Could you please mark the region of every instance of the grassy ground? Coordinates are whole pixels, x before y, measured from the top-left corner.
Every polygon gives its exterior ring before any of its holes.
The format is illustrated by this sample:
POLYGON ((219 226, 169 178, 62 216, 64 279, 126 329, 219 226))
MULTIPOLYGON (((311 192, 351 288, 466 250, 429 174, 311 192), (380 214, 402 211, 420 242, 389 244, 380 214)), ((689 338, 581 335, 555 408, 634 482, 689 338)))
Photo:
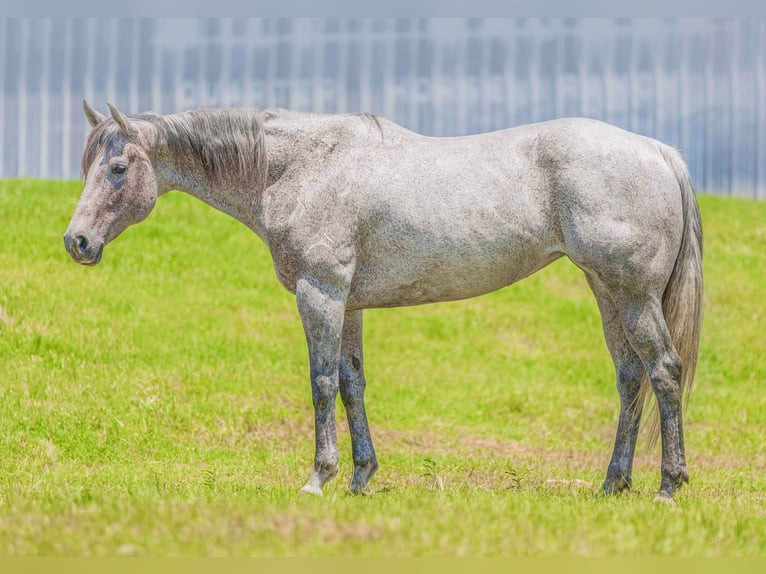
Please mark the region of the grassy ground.
POLYGON ((618 402, 595 303, 579 271, 563 260, 514 287, 472 301, 365 313, 368 410, 381 467, 366 498, 345 495, 352 464, 345 422, 339 423, 340 474, 321 499, 297 495, 314 453, 306 347, 292 296, 277 284, 265 246, 240 224, 179 193, 163 197, 151 217, 107 247, 101 266, 86 269, 71 262, 60 240, 81 190, 78 182, 2 181, 0 193, 0 555, 552 555, 766 555, 766 380, 763 291, 766 280, 766 203, 701 196, 705 234, 706 304, 700 367, 685 426, 691 484, 679 493, 676 508, 651 503, 659 481, 659 449, 637 455, 634 492, 621 497, 594 499, 609 458, 618 402))

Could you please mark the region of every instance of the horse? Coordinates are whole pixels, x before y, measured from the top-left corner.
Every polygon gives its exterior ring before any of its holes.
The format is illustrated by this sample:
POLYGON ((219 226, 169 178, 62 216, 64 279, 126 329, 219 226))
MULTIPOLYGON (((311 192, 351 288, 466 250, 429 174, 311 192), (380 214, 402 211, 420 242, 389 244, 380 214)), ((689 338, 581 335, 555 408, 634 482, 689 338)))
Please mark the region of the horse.
POLYGON ((335 402, 339 391, 345 408, 351 437, 354 468, 348 491, 363 494, 378 466, 365 409, 362 327, 364 309, 415 305, 475 297, 507 286, 566 256, 583 271, 598 304, 606 343, 615 367, 620 409, 613 451, 601 492, 608 495, 631 489, 633 459, 644 403, 656 396, 655 434, 661 435, 661 480, 657 499, 672 502, 672 495, 688 480, 681 418, 697 365, 702 312, 702 232, 699 209, 687 168, 678 151, 653 139, 589 118, 564 118, 487 133, 457 137, 426 137, 372 114, 310 114, 284 110, 202 109, 167 115, 125 115, 110 104, 108 117, 82 102, 91 129, 81 160, 84 188, 63 240, 73 261, 89 266, 100 262, 105 245, 149 214, 161 194, 178 189, 237 219, 259 236, 269 248, 279 282, 295 296, 308 345, 316 443, 313 467, 301 492, 319 495, 338 470, 335 402))

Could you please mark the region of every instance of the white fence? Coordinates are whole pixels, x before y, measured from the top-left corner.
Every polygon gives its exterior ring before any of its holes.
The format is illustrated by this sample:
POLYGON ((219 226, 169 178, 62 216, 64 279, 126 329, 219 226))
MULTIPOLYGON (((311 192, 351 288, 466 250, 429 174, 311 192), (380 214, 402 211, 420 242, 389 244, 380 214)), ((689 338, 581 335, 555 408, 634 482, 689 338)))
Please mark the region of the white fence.
POLYGON ((453 135, 478 132, 569 115, 594 116, 682 148, 698 189, 716 193, 766 198, 766 19, 640 19, 636 20, 584 19, 7 19, 0 20, 0 176, 78 177, 78 161, 87 129, 80 107, 83 96, 102 110, 107 100, 128 112, 154 111, 167 113, 200 106, 282 107, 320 112, 371 111, 429 135, 453 135))

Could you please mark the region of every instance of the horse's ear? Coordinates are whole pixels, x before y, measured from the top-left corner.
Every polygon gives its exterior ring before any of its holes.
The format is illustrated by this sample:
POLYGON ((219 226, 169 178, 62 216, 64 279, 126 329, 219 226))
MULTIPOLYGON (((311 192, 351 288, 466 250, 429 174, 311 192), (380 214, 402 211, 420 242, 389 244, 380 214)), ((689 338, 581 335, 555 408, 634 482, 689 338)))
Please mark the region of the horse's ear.
POLYGON ((90 106, 86 100, 83 100, 83 108, 85 116, 89 123, 92 128, 94 128, 106 119, 106 116, 97 111, 90 106))
POLYGON ((118 126, 120 130, 124 135, 128 136, 133 133, 133 128, 129 124, 128 118, 120 112, 113 106, 107 102, 107 105, 110 111, 112 118, 118 126))

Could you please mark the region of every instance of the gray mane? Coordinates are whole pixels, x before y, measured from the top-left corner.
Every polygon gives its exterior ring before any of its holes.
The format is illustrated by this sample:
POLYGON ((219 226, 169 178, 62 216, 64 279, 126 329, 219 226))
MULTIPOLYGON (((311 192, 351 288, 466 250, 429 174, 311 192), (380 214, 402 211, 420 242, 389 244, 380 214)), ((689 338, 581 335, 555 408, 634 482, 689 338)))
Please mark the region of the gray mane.
MULTIPOLYGON (((267 161, 264 140, 263 117, 258 109, 199 109, 172 115, 143 114, 127 116, 129 120, 148 122, 156 128, 158 142, 164 140, 170 153, 176 156, 183 156, 191 152, 213 182, 240 181, 252 181, 260 191, 265 184, 267 172, 267 161)), ((120 133, 111 117, 93 129, 88 138, 82 160, 81 169, 84 176, 97 156, 110 146, 120 133)))

